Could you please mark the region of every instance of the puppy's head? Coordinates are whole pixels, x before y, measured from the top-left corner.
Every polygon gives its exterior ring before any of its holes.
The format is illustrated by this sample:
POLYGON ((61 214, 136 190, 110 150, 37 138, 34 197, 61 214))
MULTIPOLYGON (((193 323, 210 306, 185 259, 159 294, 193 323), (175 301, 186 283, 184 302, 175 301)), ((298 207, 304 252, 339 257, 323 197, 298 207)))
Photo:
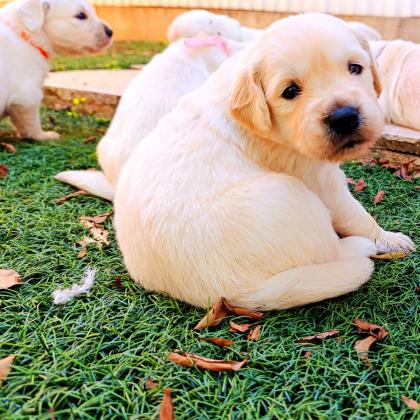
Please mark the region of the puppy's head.
POLYGON ((98 18, 92 6, 85 0, 19 0, 16 11, 17 19, 23 28, 30 33, 36 34, 41 31, 47 36, 52 45, 55 52, 73 55, 73 54, 96 53, 100 51, 111 44, 113 32, 109 26, 98 18))
POLYGON ((272 25, 249 51, 245 65, 236 81, 230 99, 230 112, 233 118, 253 134, 277 142, 313 159, 321 160, 340 161, 354 158, 364 153, 379 136, 384 122, 376 100, 381 90, 377 71, 369 49, 368 42, 342 20, 324 14, 304 14, 281 20, 272 25))
POLYGON ((204 10, 194 10, 182 14, 176 18, 169 27, 167 36, 169 41, 173 42, 181 38, 185 38, 194 37, 202 35, 206 35, 210 36, 217 35, 224 37, 224 38, 238 41, 242 41, 242 37, 241 28, 239 22, 227 16, 215 14, 204 10))

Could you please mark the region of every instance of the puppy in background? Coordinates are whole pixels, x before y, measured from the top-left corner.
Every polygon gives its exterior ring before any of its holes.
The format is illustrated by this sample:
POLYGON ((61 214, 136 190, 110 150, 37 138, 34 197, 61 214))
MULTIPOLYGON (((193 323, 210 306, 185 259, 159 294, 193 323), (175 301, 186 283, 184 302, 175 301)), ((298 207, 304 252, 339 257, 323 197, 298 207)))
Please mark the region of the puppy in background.
POLYGON ((167 37, 170 43, 182 38, 193 37, 205 34, 210 36, 217 35, 240 42, 251 42, 258 38, 261 34, 261 30, 244 27, 236 20, 225 15, 216 14, 205 10, 193 10, 182 14, 175 18, 169 27, 167 37))
POLYGON ((420 45, 408 41, 398 40, 393 41, 371 42, 371 47, 377 61, 378 66, 383 86, 383 90, 379 100, 381 107, 385 113, 387 122, 405 126, 413 129, 420 130, 420 45))
POLYGON ((229 40, 225 40, 218 35, 210 37, 206 36, 178 41, 172 44, 162 53, 156 56, 144 68, 136 78, 132 80, 123 95, 108 131, 98 145, 97 150, 98 159, 103 172, 79 171, 65 171, 58 174, 55 178, 62 182, 68 183, 89 193, 112 201, 116 184, 122 167, 134 149, 155 127, 160 119, 174 108, 181 97, 197 88, 230 56, 243 49, 244 44, 229 40))
POLYGON ((134 280, 149 290, 159 291, 194 305, 204 307, 222 296, 241 306, 265 310, 290 308, 345 294, 358 288, 370 278, 374 266, 369 257, 377 252, 413 250, 413 243, 406 235, 384 231, 349 192, 345 176, 338 163, 363 155, 382 132, 383 119, 376 99, 381 90, 377 72, 367 41, 342 20, 323 14, 304 14, 283 19, 269 27, 255 43, 226 61, 202 87, 181 99, 179 103, 137 147, 123 168, 117 187, 115 201, 115 224, 118 241, 128 270, 134 280))
POLYGON ((9 115, 18 133, 22 137, 31 138, 35 140, 47 140, 60 138, 58 133, 42 131, 39 113, 39 109, 43 94, 43 84, 49 70, 49 61, 55 53, 74 55, 99 52, 111 44, 112 31, 107 24, 99 20, 90 4, 85 0, 18 0, 3 7, 0 12, 0 118, 9 115))

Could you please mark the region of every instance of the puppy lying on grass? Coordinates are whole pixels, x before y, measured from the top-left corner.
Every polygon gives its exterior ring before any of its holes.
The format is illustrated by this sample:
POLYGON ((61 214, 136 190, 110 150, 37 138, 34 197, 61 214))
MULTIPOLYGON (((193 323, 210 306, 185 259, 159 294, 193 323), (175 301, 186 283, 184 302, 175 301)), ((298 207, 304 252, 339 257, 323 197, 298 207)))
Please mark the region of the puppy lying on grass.
POLYGON ((96 53, 111 44, 112 31, 105 23, 99 20, 94 11, 86 0, 18 0, 3 7, 0 12, 0 118, 9 115, 20 136, 37 140, 59 139, 59 133, 42 131, 39 113, 39 109, 43 94, 43 83, 49 71, 49 61, 55 53, 68 54, 75 54, 96 53))
POLYGON ((97 150, 98 159, 103 172, 79 171, 65 171, 58 174, 55 178, 62 182, 68 183, 92 194, 112 201, 114 194, 114 189, 121 169, 138 143, 154 129, 160 119, 174 108, 181 97, 197 88, 231 55, 244 48, 244 44, 214 36, 183 40, 173 43, 162 53, 156 56, 152 60, 129 85, 122 97, 115 116, 107 133, 98 145, 97 150))
POLYGON ((380 103, 381 107, 385 113, 387 122, 390 122, 418 130, 420 130, 420 45, 408 41, 398 40, 390 41, 371 42, 371 48, 376 58, 383 86, 383 91, 380 97, 380 103))
POLYGON ((358 288, 370 278, 374 266, 369 257, 377 252, 413 250, 413 243, 406 235, 384 231, 351 195, 339 163, 363 155, 382 132, 382 117, 377 101, 380 90, 379 80, 367 41, 342 20, 323 14, 306 14, 287 18, 275 23, 265 31, 255 44, 227 60, 202 87, 181 99, 179 103, 137 147, 121 172, 115 199, 115 224, 118 241, 131 277, 147 289, 162 292, 180 300, 203 307, 223 296, 240 306, 265 310, 288 308, 342 295, 358 288))

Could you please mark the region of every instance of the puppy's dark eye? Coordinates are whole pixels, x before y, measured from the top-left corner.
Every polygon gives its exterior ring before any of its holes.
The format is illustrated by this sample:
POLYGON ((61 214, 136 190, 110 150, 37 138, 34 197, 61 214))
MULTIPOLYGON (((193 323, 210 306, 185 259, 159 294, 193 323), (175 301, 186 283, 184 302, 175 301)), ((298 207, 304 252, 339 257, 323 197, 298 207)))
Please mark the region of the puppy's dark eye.
POLYGON ((78 14, 74 17, 77 19, 81 20, 85 20, 89 17, 85 14, 87 13, 82 12, 78 14))
POLYGON ((293 83, 287 87, 283 92, 281 96, 285 99, 287 100, 291 100, 295 98, 301 93, 301 88, 295 83, 293 83))
POLYGON ((349 64, 348 69, 351 74, 360 75, 363 71, 363 67, 361 65, 357 64, 349 64))

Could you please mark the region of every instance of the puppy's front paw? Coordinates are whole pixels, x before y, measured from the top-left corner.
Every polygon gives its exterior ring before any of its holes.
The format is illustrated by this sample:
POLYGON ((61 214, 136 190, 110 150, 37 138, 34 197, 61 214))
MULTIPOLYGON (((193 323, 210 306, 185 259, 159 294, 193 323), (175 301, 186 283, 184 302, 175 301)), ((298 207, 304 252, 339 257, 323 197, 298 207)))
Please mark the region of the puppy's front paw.
POLYGON ((381 229, 381 230, 377 238, 375 238, 375 243, 377 250, 379 254, 383 253, 394 252, 402 252, 407 254, 415 250, 415 246, 412 240, 407 236, 399 232, 389 232, 381 229))
POLYGON ((31 137, 35 140, 40 141, 52 140, 56 140, 60 138, 60 134, 56 132, 52 131, 44 131, 39 134, 35 136, 31 137))

